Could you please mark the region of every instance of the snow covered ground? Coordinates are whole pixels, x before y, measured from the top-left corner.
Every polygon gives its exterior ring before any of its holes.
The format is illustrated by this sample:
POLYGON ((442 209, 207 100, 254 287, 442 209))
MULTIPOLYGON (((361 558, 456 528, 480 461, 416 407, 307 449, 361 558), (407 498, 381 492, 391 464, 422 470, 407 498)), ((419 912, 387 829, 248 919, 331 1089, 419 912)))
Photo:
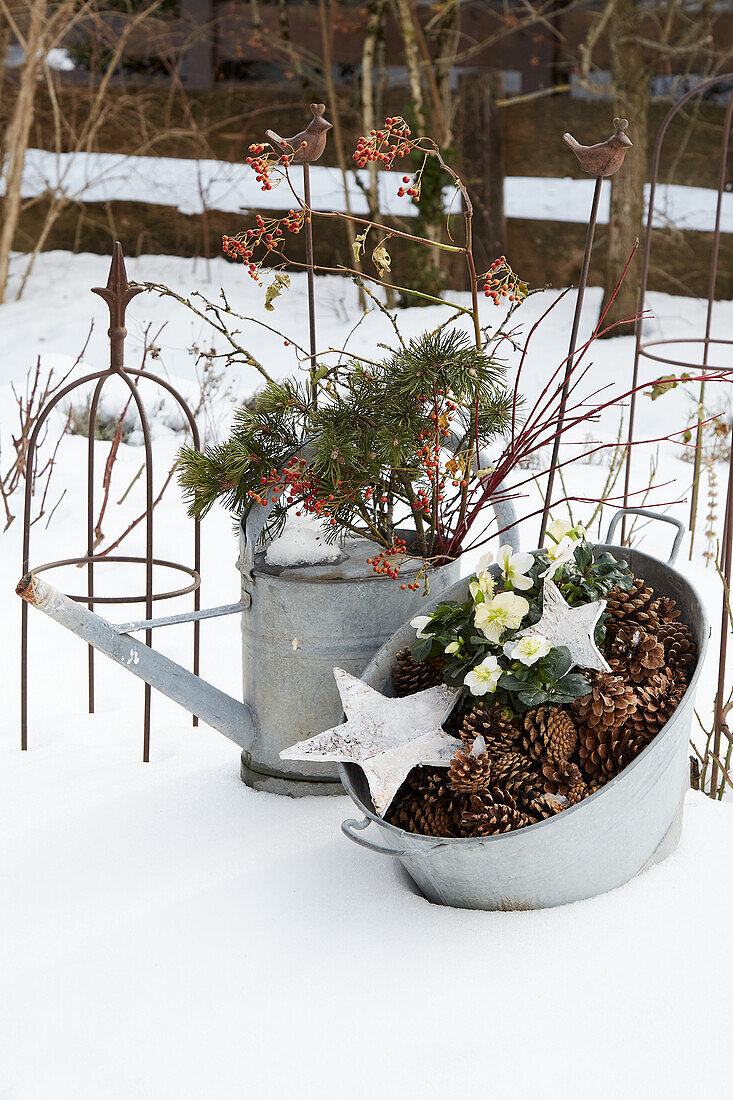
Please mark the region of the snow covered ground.
MULTIPOLYGON (((347 798, 292 800, 252 792, 239 782, 237 748, 166 700, 154 697, 151 763, 141 764, 142 686, 98 657, 97 714, 85 714, 85 646, 58 626, 31 611, 30 751, 19 752, 18 678, 20 518, 0 538, 0 698, 0 872, 5 888, 0 914, 0 1098, 11 1100, 197 1100, 204 1097, 372 1097, 386 1091, 409 1097, 502 1095, 523 1100, 549 1088, 571 1097, 687 1097, 693 1089, 726 1096, 724 1057, 732 1027, 730 933, 733 808, 689 794, 682 846, 666 863, 610 895, 553 911, 487 914, 435 908, 413 893, 396 864, 348 844, 338 826, 352 812, 347 798)), ((0 308, 0 445, 5 466, 15 426, 10 381, 20 385, 39 353, 45 366, 68 370, 85 340, 91 315, 97 321, 79 372, 106 364, 106 310, 86 289, 106 282, 105 258, 46 252, 22 298, 0 308)), ((273 315, 262 313, 262 291, 230 264, 143 256, 127 265, 130 276, 215 295, 221 285, 237 308, 301 336, 305 289, 300 275, 273 315)), ((129 307, 129 364, 136 365, 146 324, 160 349, 154 368, 194 395, 197 369, 189 347, 213 343, 204 327, 171 302, 144 294, 129 307)), ((61 446, 50 501, 63 496, 47 529, 45 516, 32 530, 32 562, 81 552, 85 438, 72 435, 61 446)), ((203 607, 238 598, 231 518, 216 509, 203 525, 203 607)), ((229 617, 202 625, 202 675, 234 695, 240 691, 239 622, 229 617)), ((340 346, 357 318, 354 290, 336 279, 318 279, 320 347, 340 346)), ((572 305, 570 295, 552 315, 532 351, 523 388, 531 396, 563 357, 572 305)), ((141 482, 116 506, 141 464, 140 446, 121 446, 104 533, 112 539, 141 508, 141 482)), ((654 294, 648 331, 681 338, 701 331, 704 303, 654 294)), ((678 390, 655 402, 640 398, 639 435, 658 436, 687 421, 691 399, 678 390)), ((155 513, 159 556, 183 558, 190 534, 173 486, 155 513)), ((626 337, 595 346, 592 380, 628 385, 634 343, 626 337)), ((246 332, 251 349, 279 376, 296 369, 291 347, 253 324, 246 332)), ((683 548, 680 565, 700 589, 716 626, 720 584, 701 558, 702 538, 690 563, 683 548)), ((677 482, 656 491, 657 504, 685 497, 691 468, 665 444, 661 479, 677 482)), ((156 484, 160 485, 181 440, 163 409, 155 419, 156 484)), ((394 337, 384 317, 373 313, 351 339, 366 355, 394 337)), ((234 375, 215 412, 219 430, 225 429, 233 395, 249 393, 259 378, 250 368, 234 375)), ((190 660, 190 626, 160 631, 155 643, 175 660, 190 660)), ((597 494, 604 466, 581 465, 567 477, 572 493, 597 494)), ((439 307, 401 313, 404 334, 415 335, 439 316, 439 307)), ((663 556, 671 541, 668 529, 651 525, 639 532, 644 548, 663 556)), ((697 696, 702 714, 710 715, 715 669, 709 661, 697 696)), ((525 326, 538 317, 556 292, 550 291, 523 306, 525 326)), ((645 485, 652 447, 635 458, 636 485, 645 485)), ((118 591, 132 579, 109 565, 104 588, 118 591)), ((54 579, 68 591, 80 590, 82 577, 72 568, 54 579)), ((720 302, 714 325, 731 328, 733 303, 720 302)), ((600 292, 588 292, 583 331, 594 321, 600 292)), ((592 427, 592 438, 615 438, 616 423, 592 427)), ((536 544, 537 519, 521 530, 525 547, 536 544)), ((539 505, 536 493, 517 503, 527 514, 539 505)), ((97 444, 99 476, 110 444, 97 444)), ((138 531, 126 543, 131 554, 141 549, 138 531)), ((129 619, 129 610, 111 608, 110 619, 129 619)), ((676 503, 667 510, 684 518, 687 507, 676 503)), ((725 470, 716 470, 722 496, 725 470)))
MULTIPOLYGON (((79 202, 136 201, 175 207, 184 214, 200 214, 204 209, 236 213, 248 209, 286 210, 294 203, 286 183, 264 193, 247 164, 215 160, 132 156, 99 153, 59 153, 33 148, 25 156, 22 196, 28 198, 55 191, 79 202)), ((591 179, 522 177, 507 177, 504 182, 505 214, 510 218, 586 223, 594 185, 591 179)), ((658 187, 655 200, 655 227, 713 231, 718 193, 708 188, 663 184, 658 187)), ((313 208, 346 210, 343 184, 339 168, 315 165, 311 170, 313 208)), ((414 217, 417 209, 408 197, 398 198, 402 171, 379 172, 380 207, 384 215, 414 217)), ((366 172, 349 172, 349 198, 352 214, 368 214, 365 190, 369 180, 366 172)), ((723 194, 721 226, 724 233, 733 232, 733 194, 723 194)), ((610 188, 602 189, 598 219, 599 225, 608 223, 610 188)), ((446 209, 459 210, 450 191, 446 189, 446 209)), ((292 174, 296 189, 300 188, 299 172, 292 174)), ((4 193, 4 180, 0 177, 0 194, 4 193)))

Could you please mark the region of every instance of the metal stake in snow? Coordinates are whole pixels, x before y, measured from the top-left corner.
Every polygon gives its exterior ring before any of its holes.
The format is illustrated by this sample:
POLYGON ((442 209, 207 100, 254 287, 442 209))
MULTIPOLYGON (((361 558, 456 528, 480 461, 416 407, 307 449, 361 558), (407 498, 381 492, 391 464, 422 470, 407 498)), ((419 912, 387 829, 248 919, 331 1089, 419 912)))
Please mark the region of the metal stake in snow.
POLYGON ((312 226, 309 164, 319 159, 325 149, 327 133, 333 126, 324 119, 325 105, 313 102, 310 106, 313 117, 306 129, 291 137, 284 139, 272 130, 266 130, 266 137, 276 148, 285 150, 290 165, 301 164, 303 169, 303 185, 305 216, 307 281, 308 296, 311 376, 312 384, 311 400, 315 402, 315 390, 312 385, 316 368, 316 341, 314 283, 314 260, 312 226))
POLYGON ((548 477, 538 545, 542 546, 551 508, 555 471, 558 461, 560 441, 574 356, 596 225, 601 188, 603 179, 612 176, 621 168, 627 149, 633 145, 625 132, 628 127, 628 120, 614 117, 615 132, 608 140, 591 146, 580 145, 568 132, 563 135, 563 139, 576 155, 582 169, 595 177, 595 185, 586 238, 584 255, 580 274, 577 297, 566 364, 558 419, 548 477))

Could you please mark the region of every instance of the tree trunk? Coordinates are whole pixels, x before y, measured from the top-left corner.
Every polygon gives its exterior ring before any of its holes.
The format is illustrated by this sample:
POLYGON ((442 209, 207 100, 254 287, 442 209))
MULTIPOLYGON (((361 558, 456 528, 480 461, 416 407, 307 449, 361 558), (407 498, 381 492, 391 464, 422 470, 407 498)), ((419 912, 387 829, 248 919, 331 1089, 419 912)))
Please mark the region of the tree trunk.
MULTIPOLYGON (((607 262, 604 286, 604 309, 615 288, 637 240, 642 236, 644 216, 644 186, 647 175, 649 72, 638 35, 639 14, 636 0, 618 0, 608 28, 615 115, 629 119, 629 134, 634 146, 628 152, 623 166, 612 179, 607 262)), ((637 253, 604 324, 616 324, 635 315, 637 311, 641 269, 641 254, 637 253)), ((614 329, 613 335, 633 333, 633 320, 614 329)))
POLYGON ((21 210, 21 185, 25 154, 28 146, 39 72, 46 57, 42 50, 47 10, 46 0, 33 0, 26 40, 25 59, 21 69, 17 94, 5 136, 6 157, 5 166, 6 191, 3 206, 3 216, 0 231, 0 304, 5 301, 9 268, 10 254, 21 210))
MULTIPOLYGON (((372 129, 377 129, 377 122, 382 123, 375 104, 374 84, 375 58, 378 46, 383 40, 383 23, 386 4, 386 0, 370 0, 367 9, 367 20, 362 48, 361 87, 362 133, 369 134, 372 129)), ((367 198, 370 219, 380 221, 380 205, 378 179, 378 168, 376 162, 369 161, 367 166, 368 178, 367 198)), ((393 310, 396 302, 394 289, 384 288, 386 307, 393 310)))
POLYGON ((421 71, 420 50, 414 23, 412 10, 409 0, 395 0, 404 51, 404 58, 407 70, 410 93, 414 115, 414 120, 418 135, 424 135, 426 130, 426 116, 423 92, 421 71))
POLYGON ((474 206, 473 231, 475 257, 478 271, 486 271, 492 260, 504 252, 505 228, 503 196, 504 168, 503 146, 496 102, 500 88, 500 73, 467 74, 459 78, 457 119, 454 127, 461 154, 461 166, 462 178, 469 190, 474 206))

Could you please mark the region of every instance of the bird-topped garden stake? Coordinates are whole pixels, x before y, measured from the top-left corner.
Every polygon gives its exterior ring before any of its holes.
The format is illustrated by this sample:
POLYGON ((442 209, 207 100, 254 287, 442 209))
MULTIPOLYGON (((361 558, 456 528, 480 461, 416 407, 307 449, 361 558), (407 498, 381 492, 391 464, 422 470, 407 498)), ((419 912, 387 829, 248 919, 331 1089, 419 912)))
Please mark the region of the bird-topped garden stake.
POLYGON ((605 141, 589 146, 582 145, 569 133, 563 134, 563 139, 575 154, 583 171, 598 178, 607 178, 613 175, 621 168, 628 148, 632 147, 632 143, 625 132, 628 127, 628 119, 618 117, 613 120, 615 131, 613 135, 605 141))
POLYGON ((332 124, 324 119, 325 105, 321 103, 313 103, 309 106, 314 117, 304 130, 289 138, 283 138, 272 130, 266 130, 266 136, 271 143, 289 157, 289 163, 294 164, 312 163, 319 159, 325 149, 327 132, 332 128, 332 124))
POLYGON ((310 106, 313 118, 304 130, 289 138, 283 138, 272 130, 266 130, 266 137, 276 150, 287 156, 289 165, 301 165, 303 173, 303 203, 305 216, 306 260, 309 318, 310 356, 310 373, 313 380, 316 370, 316 344, 314 262, 309 165, 319 159, 325 150, 327 134, 332 127, 331 123, 325 120, 325 104, 313 102, 310 106))
POLYGON ((543 507, 538 545, 542 546, 552 504, 555 471, 558 467, 559 449, 570 378, 572 371, 585 289, 587 282, 601 189, 603 180, 616 174, 622 166, 627 150, 633 146, 625 132, 629 124, 627 119, 618 117, 613 120, 615 133, 605 141, 588 146, 581 145, 570 133, 565 133, 562 138, 575 155, 583 171, 595 177, 595 184, 578 287, 578 291, 570 339, 558 419, 559 430, 555 433, 543 507))

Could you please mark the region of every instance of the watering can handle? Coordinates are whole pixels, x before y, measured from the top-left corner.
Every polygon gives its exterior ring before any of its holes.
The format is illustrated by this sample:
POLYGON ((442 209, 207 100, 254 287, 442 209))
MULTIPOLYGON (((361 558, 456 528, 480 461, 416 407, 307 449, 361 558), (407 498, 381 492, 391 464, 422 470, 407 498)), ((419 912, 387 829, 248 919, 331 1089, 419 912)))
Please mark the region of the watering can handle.
POLYGON ((252 504, 244 516, 242 522, 242 535, 240 559, 238 565, 242 573, 251 578, 254 565, 254 558, 257 544, 267 521, 269 509, 259 504, 252 504))
POLYGON ((667 564, 673 565, 678 555, 682 540, 686 532, 686 526, 677 518, 644 508, 629 508, 618 509, 611 520, 606 537, 606 542, 611 543, 620 519, 625 514, 633 514, 671 524, 677 528, 677 532, 667 564))
POLYGON ((341 829, 345 836, 357 844, 371 851, 382 854, 399 857, 405 856, 409 853, 405 850, 392 849, 375 844, 358 835, 354 830, 363 831, 371 824, 370 819, 365 817, 361 822, 353 818, 343 821, 341 825, 341 829))

